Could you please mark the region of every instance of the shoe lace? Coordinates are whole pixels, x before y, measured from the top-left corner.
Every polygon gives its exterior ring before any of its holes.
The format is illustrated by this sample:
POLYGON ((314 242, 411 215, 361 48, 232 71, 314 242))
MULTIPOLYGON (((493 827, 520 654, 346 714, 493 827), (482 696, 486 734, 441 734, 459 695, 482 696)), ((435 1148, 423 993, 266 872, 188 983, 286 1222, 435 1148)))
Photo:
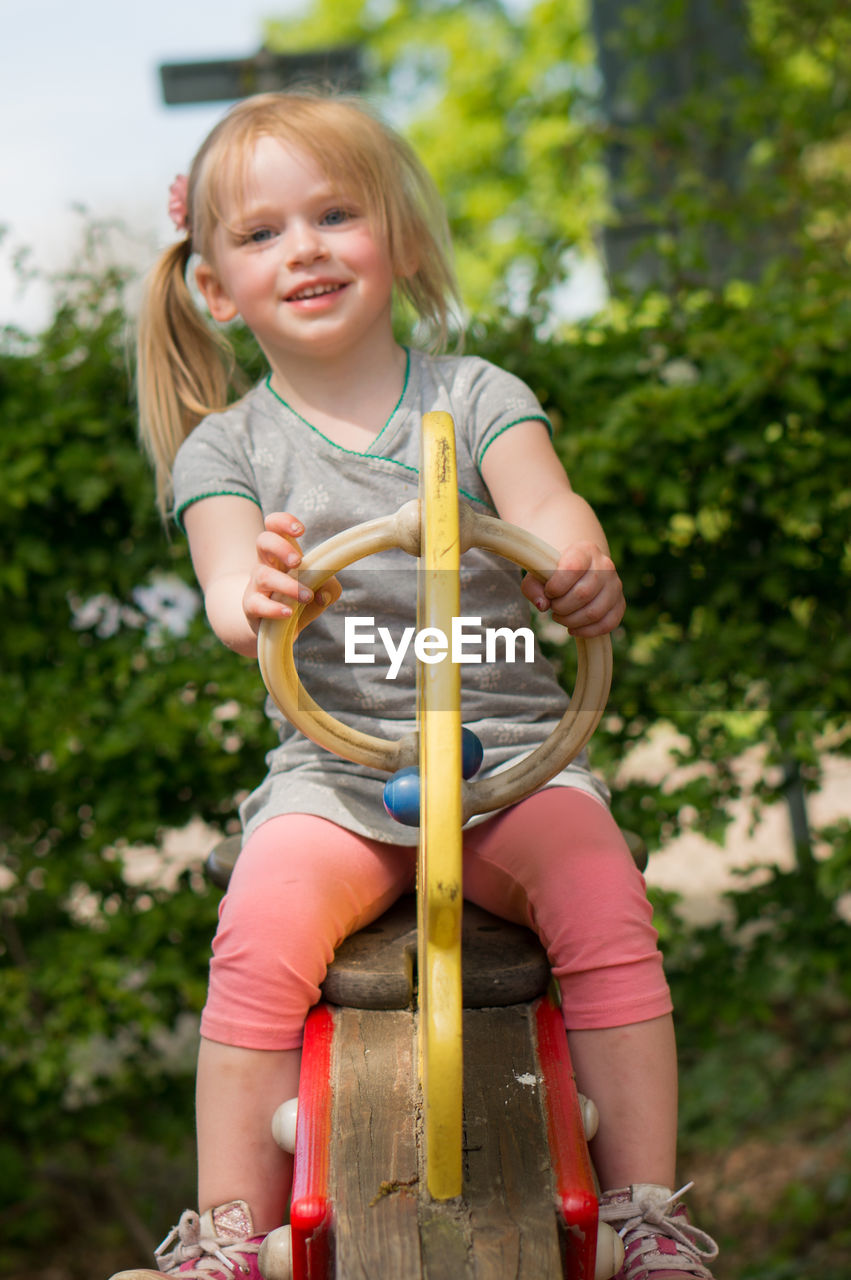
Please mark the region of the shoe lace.
POLYGON ((599 1217, 604 1221, 617 1221, 627 1218, 617 1233, 628 1243, 633 1239, 655 1234, 665 1234, 688 1249, 701 1267, 701 1273, 709 1276, 698 1259, 712 1260, 718 1256, 719 1248, 715 1240, 706 1232, 691 1224, 686 1216, 672 1217, 671 1212, 681 1198, 693 1187, 694 1183, 689 1182, 661 1203, 648 1199, 600 1205, 599 1217))
POLYGON ((207 1280, 218 1263, 234 1275, 238 1273, 249 1274, 250 1268, 244 1265, 245 1255, 258 1253, 259 1241, 243 1240, 224 1245, 216 1236, 208 1215, 201 1216, 193 1210, 187 1210, 182 1213, 177 1226, 173 1228, 155 1251, 155 1258, 160 1272, 175 1273, 183 1263, 198 1259, 198 1266, 180 1272, 181 1280, 207 1280))

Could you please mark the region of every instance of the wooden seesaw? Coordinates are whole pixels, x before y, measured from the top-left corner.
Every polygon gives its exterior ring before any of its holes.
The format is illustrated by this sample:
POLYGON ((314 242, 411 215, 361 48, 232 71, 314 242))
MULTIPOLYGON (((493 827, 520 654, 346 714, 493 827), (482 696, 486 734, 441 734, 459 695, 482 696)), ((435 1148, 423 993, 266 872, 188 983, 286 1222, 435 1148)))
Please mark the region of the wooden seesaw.
MULTIPOLYGON (((353 731, 319 707, 300 683, 293 654, 301 607, 290 618, 261 625, 258 650, 263 679, 278 708, 307 736, 338 755, 394 775, 419 765, 419 834, 416 908, 404 898, 386 916, 342 944, 306 1026, 298 1098, 279 1109, 273 1131, 295 1157, 290 1231, 272 1232, 259 1260, 267 1280, 516 1280, 609 1280, 622 1265, 622 1242, 607 1224, 598 1223, 597 1194, 586 1139, 593 1131, 593 1107, 576 1092, 564 1028, 543 950, 532 933, 462 902, 462 826, 470 817, 515 803, 539 788, 580 751, 598 726, 612 679, 609 637, 577 640, 577 677, 568 710, 548 740, 510 769, 478 781, 463 778, 459 667, 448 661, 418 664, 417 732, 393 742, 353 731)), ((335 536, 305 555, 297 575, 315 590, 349 563, 395 546, 420 559, 418 626, 451 634, 451 619, 460 615, 459 560, 472 545, 496 552, 546 581, 557 563, 555 550, 526 532, 458 503, 453 421, 445 412, 423 417, 419 498, 388 515, 335 536)))

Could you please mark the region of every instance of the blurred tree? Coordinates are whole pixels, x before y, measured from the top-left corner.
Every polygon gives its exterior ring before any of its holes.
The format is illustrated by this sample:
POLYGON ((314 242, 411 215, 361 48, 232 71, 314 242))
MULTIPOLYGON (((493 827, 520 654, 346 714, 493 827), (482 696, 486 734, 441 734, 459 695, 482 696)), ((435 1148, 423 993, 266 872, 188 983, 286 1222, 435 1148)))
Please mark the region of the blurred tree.
MULTIPOLYGON (((756 63, 751 48, 747 8, 737 0, 592 0, 591 11, 602 77, 611 199, 616 218, 605 228, 604 241, 608 271, 616 277, 626 276, 634 288, 666 284, 664 260, 647 246, 663 232, 676 238, 679 228, 673 202, 684 178, 692 189, 697 181, 707 200, 735 200, 740 188, 752 140, 737 105, 754 97, 758 87, 756 63)), ((723 219, 703 219, 703 274, 716 284, 733 274, 758 272, 771 248, 766 239, 761 240, 760 253, 738 258, 723 219)))
POLYGON ((606 152, 610 163, 613 216, 605 236, 610 269, 638 287, 720 286, 733 277, 756 279, 773 260, 803 258, 829 247, 830 232, 842 227, 847 238, 848 173, 843 161, 851 127, 851 63, 848 12, 826 0, 657 0, 591 0, 604 87, 606 152))
POLYGON ((394 0, 378 6, 365 0, 314 0, 299 18, 269 22, 265 40, 271 49, 292 50, 352 41, 365 48, 370 97, 410 136, 443 191, 452 223, 465 299, 475 315, 484 317, 504 303, 517 312, 541 299, 541 314, 552 324, 552 297, 604 231, 615 273, 643 261, 633 285, 661 284, 668 290, 721 285, 738 274, 752 277, 779 256, 803 271, 813 252, 842 264, 849 237, 849 150, 851 146, 851 16, 832 0, 605 0, 510 3, 506 0, 394 0))

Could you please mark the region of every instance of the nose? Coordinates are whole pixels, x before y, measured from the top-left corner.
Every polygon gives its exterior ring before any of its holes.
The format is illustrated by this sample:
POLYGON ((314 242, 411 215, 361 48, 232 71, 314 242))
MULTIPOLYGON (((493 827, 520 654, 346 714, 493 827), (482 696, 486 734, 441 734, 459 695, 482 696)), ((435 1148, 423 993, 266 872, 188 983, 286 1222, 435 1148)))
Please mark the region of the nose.
POLYGON ((289 266, 307 265, 327 257, 328 253, 320 229, 306 220, 300 219, 290 224, 287 230, 285 248, 287 262, 289 266))

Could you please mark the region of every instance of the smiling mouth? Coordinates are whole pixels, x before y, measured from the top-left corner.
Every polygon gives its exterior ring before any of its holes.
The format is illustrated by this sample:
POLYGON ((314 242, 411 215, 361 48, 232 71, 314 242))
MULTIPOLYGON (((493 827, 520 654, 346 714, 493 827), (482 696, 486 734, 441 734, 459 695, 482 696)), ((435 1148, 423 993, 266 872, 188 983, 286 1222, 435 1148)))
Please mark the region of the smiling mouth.
POLYGON ((289 295, 286 301, 291 302, 310 299, 341 291, 346 285, 338 283, 333 284, 329 283, 320 285, 308 286, 289 295))

